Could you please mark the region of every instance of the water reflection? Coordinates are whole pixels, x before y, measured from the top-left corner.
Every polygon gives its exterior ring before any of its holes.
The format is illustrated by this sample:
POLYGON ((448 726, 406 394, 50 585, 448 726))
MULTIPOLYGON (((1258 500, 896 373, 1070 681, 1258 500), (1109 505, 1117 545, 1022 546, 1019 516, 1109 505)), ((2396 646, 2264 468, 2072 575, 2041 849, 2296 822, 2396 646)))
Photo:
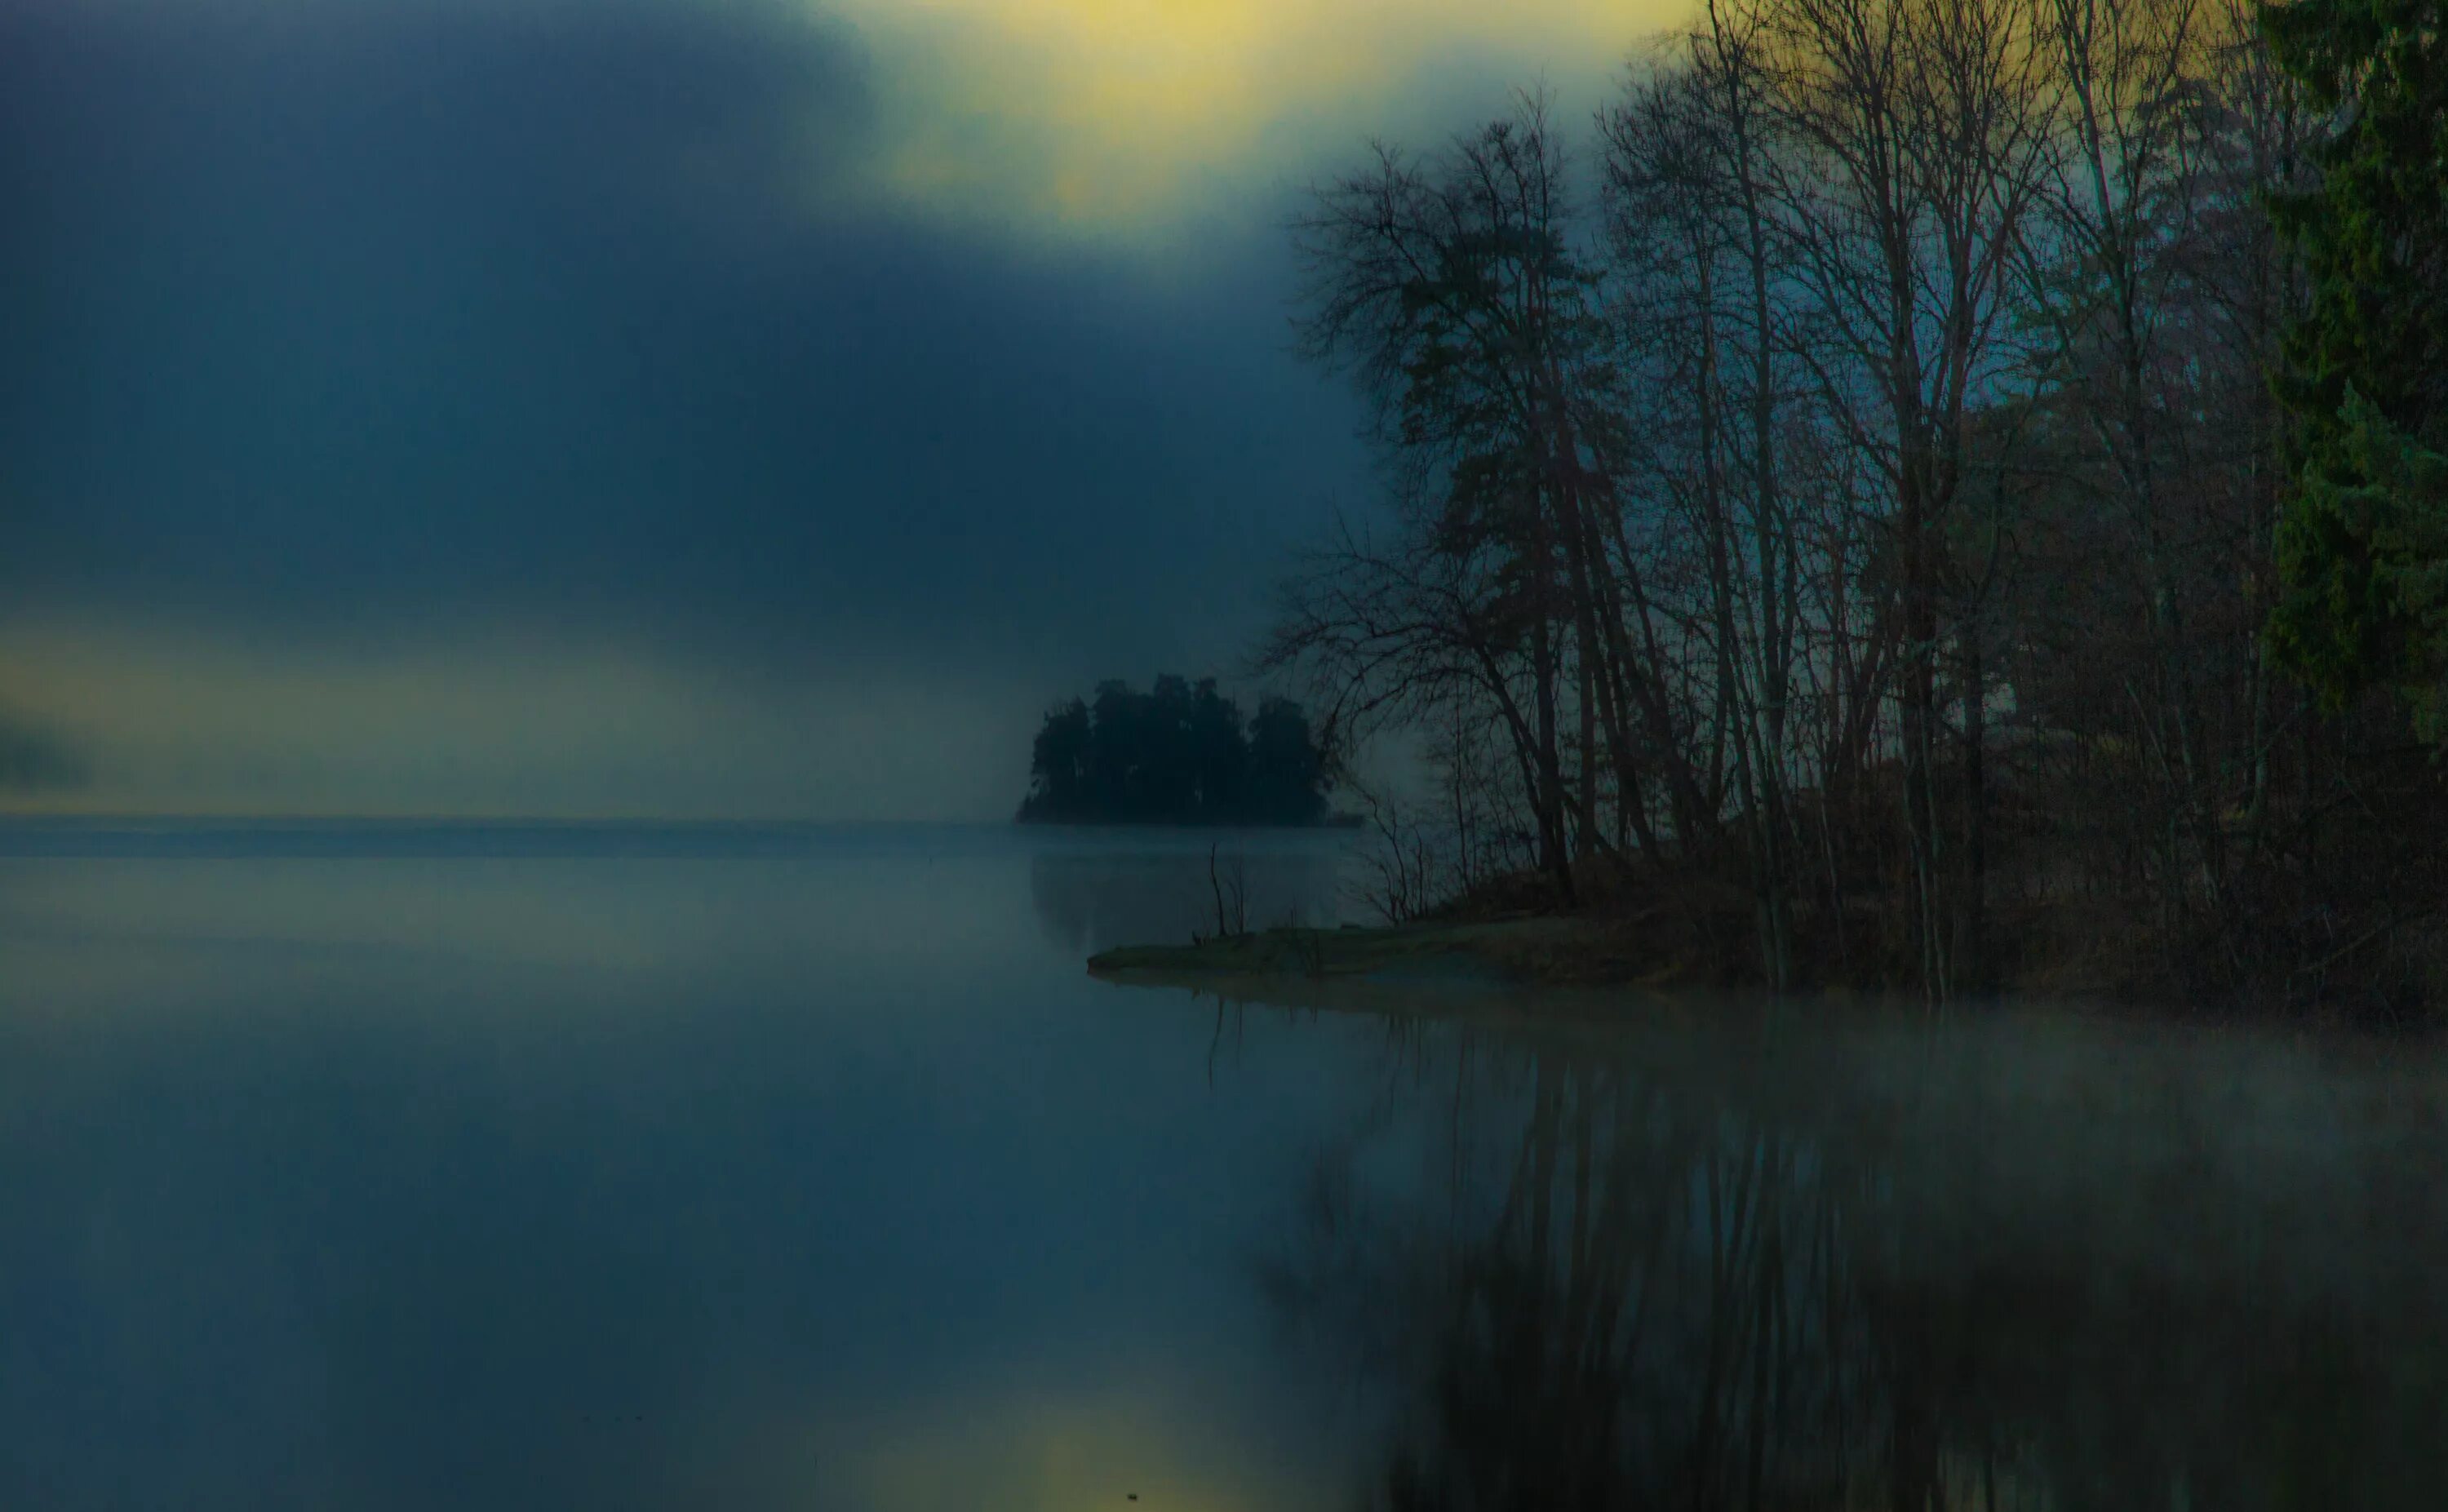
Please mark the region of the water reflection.
POLYGON ((1217 933, 1219 910, 1251 928, 1331 923, 1343 915, 1342 867, 1349 845, 1342 836, 1229 832, 1202 844, 1194 836, 1169 844, 1042 850, 1030 859, 1030 892, 1041 927, 1049 944, 1082 956, 1121 945, 1183 942, 1193 933, 1217 933))
MULTIPOLYGON (((1180 938, 1198 926, 1208 836, 872 831, 671 840, 626 832, 528 839, 314 836, 52 834, 0 864, 0 1507, 1014 1508, 1250 1509, 1399 1508, 2343 1508, 2435 1505, 2448 1388, 2439 1058, 2004 1015, 1943 1026, 1608 1003, 1600 1022, 1530 1031, 1520 1004, 1468 1022, 1243 1010, 1089 981, 1079 953, 1114 937, 1180 938)), ((1253 909, 1333 899, 1333 844, 1287 836, 1252 862, 1253 909)))
POLYGON ((1941 1028, 1632 1031, 1605 1043, 1444 1031, 1398 1034, 1404 1068, 1390 1108, 1320 1156, 1297 1198, 1290 1243, 1262 1272, 1269 1297, 1316 1341, 1368 1369, 1395 1405, 1364 1505, 1400 1511, 1648 1506, 1912 1509, 2429 1507, 2448 1482, 2448 1338, 2438 1078, 2423 1065, 2196 1036, 2152 1038, 2093 1025, 2018 1019, 1941 1028))

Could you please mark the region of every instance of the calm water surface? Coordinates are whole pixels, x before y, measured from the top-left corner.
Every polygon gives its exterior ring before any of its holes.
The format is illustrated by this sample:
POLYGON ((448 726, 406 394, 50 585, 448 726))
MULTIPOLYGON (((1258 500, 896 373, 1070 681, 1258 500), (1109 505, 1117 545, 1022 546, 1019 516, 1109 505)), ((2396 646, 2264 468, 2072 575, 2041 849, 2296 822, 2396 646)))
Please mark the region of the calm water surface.
MULTIPOLYGON (((1212 926, 1206 837, 996 831, 36 825, 0 826, 0 1507, 472 1508, 1166 1509, 1718 1507, 2436 1508, 2448 1486, 2448 1080, 2429 1050, 2113 1026, 2046 1011, 1997 1010, 1939 1024, 1745 1005, 1614 1004, 1604 1021, 1525 1029, 1518 1003, 1429 1019, 1237 1006, 1087 981, 1086 950, 1212 926)), ((1238 836, 1257 921, 1341 912, 1339 836, 1238 836)))

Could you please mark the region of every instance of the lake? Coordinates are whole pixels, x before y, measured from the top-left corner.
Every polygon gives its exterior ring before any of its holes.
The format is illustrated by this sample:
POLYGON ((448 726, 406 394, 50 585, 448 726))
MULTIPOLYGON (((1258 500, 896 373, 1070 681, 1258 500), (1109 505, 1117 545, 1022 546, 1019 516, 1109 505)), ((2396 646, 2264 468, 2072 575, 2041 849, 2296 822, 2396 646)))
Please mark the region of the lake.
POLYGON ((2427 1046, 2141 1025, 2030 1005, 1923 1015, 1731 1001, 1550 998, 1418 988, 1425 1014, 1272 1008, 1089 981, 1091 949, 1214 928, 1208 846, 1247 877, 1252 923, 1348 916, 1347 834, 1201 834, 1000 829, 13 822, 0 827, 0 1506, 47 1507, 1080 1509, 1731 1507, 2430 1508, 2448 1483, 2448 1075, 2427 1046))

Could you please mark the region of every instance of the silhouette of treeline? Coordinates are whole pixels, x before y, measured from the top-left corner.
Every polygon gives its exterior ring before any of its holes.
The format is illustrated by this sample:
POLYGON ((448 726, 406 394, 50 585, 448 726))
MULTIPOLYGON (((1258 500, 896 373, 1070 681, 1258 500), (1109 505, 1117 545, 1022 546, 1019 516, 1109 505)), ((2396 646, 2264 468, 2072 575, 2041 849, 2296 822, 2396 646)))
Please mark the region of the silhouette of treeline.
POLYGON ((1143 694, 1116 679, 1101 682, 1089 701, 1074 698, 1049 711, 1034 742, 1031 789, 1018 814, 1023 822, 1303 826, 1326 819, 1327 764, 1303 709, 1291 700, 1267 697, 1251 718, 1208 678, 1192 684, 1179 676, 1163 675, 1143 694))

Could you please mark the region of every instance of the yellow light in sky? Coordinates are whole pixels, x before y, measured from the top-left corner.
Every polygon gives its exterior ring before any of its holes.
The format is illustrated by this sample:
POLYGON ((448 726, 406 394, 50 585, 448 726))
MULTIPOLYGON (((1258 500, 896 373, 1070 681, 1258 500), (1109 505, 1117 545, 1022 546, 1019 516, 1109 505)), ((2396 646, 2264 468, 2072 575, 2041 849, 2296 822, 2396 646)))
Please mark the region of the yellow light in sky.
POLYGON ((890 188, 938 209, 1016 220, 1046 229, 1110 233, 1156 230, 1211 205, 1215 197, 1347 161, 1367 133, 1444 122, 1418 93, 1441 85, 1525 83, 1540 72, 1559 85, 1595 84, 1617 67, 1640 41, 1683 15, 1681 0, 835 0, 834 11, 857 27, 875 57, 889 144, 884 170, 890 188))
POLYGON ((728 1501, 814 1505, 849 1493, 853 1503, 886 1512, 932 1512, 941 1508, 990 1508, 997 1512, 1082 1512, 1127 1507, 1132 1495, 1150 1512, 1274 1512, 1338 1504, 1340 1485, 1316 1483, 1318 1468, 1259 1455, 1198 1403, 1203 1394, 1157 1366, 1112 1388, 1074 1394, 1023 1385, 974 1387, 956 1397, 854 1408, 813 1408, 805 1418, 725 1425, 730 1441, 711 1447, 709 1459, 734 1467, 728 1501))

